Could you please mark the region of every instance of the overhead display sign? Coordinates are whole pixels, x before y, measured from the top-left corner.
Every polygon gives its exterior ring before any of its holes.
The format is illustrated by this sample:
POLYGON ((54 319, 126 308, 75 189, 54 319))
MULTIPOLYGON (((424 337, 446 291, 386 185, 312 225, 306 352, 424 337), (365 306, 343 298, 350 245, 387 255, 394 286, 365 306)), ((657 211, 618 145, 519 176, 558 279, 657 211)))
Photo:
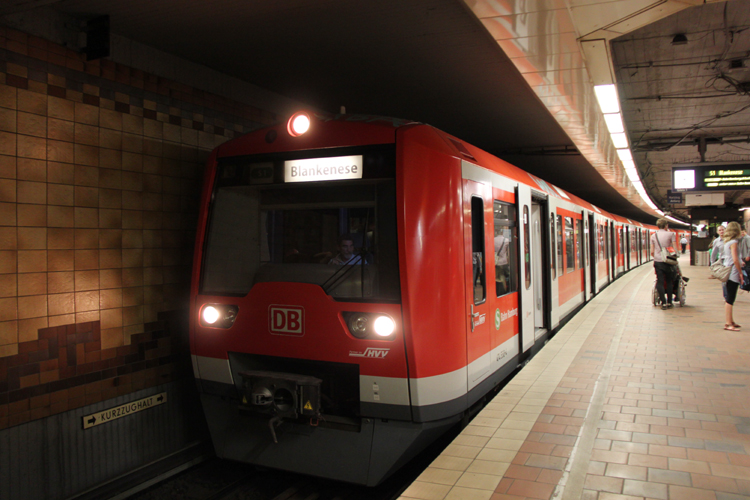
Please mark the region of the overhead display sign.
POLYGON ((163 392, 158 394, 99 412, 82 417, 83 425, 83 429, 87 429, 96 426, 145 410, 165 403, 167 400, 167 393, 163 392))
POLYGON ((674 191, 723 191, 750 190, 750 163, 704 163, 702 164, 682 165, 673 167, 672 174, 672 187, 674 191))
POLYGON ((293 160, 284 162, 284 174, 285 182, 309 182, 352 179, 361 179, 363 170, 363 158, 361 154, 354 156, 349 156, 293 160))

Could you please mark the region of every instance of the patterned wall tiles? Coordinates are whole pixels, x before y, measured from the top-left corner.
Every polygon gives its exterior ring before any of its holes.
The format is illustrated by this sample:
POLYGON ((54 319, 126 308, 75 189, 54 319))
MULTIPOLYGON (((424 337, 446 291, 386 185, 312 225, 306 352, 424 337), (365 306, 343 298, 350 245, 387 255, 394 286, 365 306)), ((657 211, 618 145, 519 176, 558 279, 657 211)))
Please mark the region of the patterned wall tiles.
POLYGON ((40 329, 37 340, 18 343, 18 354, 0 359, 0 429, 87 405, 174 380, 176 356, 173 352, 174 334, 167 329, 165 320, 146 325, 146 332, 133 335, 131 345, 112 348, 104 348, 99 322, 93 322, 40 329))
POLYGON ((90 61, 71 50, 12 29, 0 28, 0 429, 168 381, 178 355, 169 336, 156 333, 170 328, 157 318, 163 313, 186 309, 197 207, 203 164, 212 149, 226 140, 277 120, 274 113, 136 70, 109 60, 90 61))

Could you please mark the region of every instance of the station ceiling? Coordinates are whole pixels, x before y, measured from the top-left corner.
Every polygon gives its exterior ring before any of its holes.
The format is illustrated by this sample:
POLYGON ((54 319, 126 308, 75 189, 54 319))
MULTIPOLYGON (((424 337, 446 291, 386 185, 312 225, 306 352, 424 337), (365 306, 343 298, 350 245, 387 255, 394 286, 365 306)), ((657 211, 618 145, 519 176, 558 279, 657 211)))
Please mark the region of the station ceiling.
MULTIPOLYGON (((704 4, 703 0, 380 0, 373 2, 334 0, 261 2, 242 0, 10 0, 0 6, 0 14, 8 19, 31 18, 46 8, 83 20, 109 14, 113 33, 213 69, 321 110, 336 112, 345 105, 347 113, 392 116, 430 124, 501 157, 609 211, 643 222, 654 222, 656 214, 643 203, 623 173, 592 95, 592 84, 606 72, 617 81, 627 131, 643 184, 659 208, 686 219, 687 208, 665 203, 672 163, 701 160, 694 140, 709 135, 707 159, 748 159, 750 130, 748 88, 719 77, 733 58, 745 61, 732 78, 744 83, 750 36, 750 5, 740 0, 704 4), (676 33, 685 33, 689 43, 677 46, 670 43, 676 33), (602 46, 610 66, 594 60, 602 46)), ((741 202, 747 193, 729 193, 729 202, 741 202)))

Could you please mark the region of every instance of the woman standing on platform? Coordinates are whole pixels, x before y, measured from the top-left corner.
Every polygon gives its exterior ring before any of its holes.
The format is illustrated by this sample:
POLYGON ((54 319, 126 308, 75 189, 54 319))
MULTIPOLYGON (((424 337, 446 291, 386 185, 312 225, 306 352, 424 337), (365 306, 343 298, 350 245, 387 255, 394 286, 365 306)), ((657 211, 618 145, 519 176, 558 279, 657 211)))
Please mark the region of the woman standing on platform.
POLYGON ((667 231, 668 225, 668 221, 664 218, 657 220, 658 231, 652 235, 650 239, 657 279, 656 287, 661 299, 661 308, 665 309, 673 307, 673 297, 674 295, 673 286, 676 276, 676 266, 674 266, 662 261, 661 252, 661 248, 676 248, 676 234, 672 232, 667 231))
POLYGON ((724 243, 722 257, 724 266, 731 266, 731 270, 728 281, 723 285, 725 303, 725 324, 724 329, 731 331, 739 331, 740 325, 736 324, 733 319, 733 306, 739 286, 744 282, 738 248, 738 242, 741 236, 741 227, 738 223, 733 221, 728 224, 724 233, 723 239, 724 243))

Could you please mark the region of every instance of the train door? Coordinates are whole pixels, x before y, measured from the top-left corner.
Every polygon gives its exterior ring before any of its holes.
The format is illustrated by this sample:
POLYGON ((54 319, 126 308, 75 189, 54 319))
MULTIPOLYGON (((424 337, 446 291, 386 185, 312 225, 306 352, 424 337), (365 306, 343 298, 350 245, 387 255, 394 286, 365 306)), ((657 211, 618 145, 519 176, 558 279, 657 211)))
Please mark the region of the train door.
POLYGON ((534 290, 532 286, 531 248, 531 190, 527 185, 519 184, 517 188, 517 201, 518 207, 520 256, 519 269, 521 278, 519 284, 519 314, 520 352, 526 352, 534 343, 535 338, 534 311, 534 290))
POLYGON ((549 302, 548 301, 549 321, 548 325, 552 327, 559 324, 559 314, 557 309, 551 305, 559 303, 560 281, 559 279, 562 272, 562 252, 563 240, 561 232, 561 222, 557 221, 562 218, 557 214, 557 199, 551 196, 547 198, 547 223, 548 229, 546 233, 548 237, 548 244, 549 248, 548 253, 549 258, 548 265, 548 275, 549 277, 547 282, 549 302))
POLYGON ((490 257, 494 277, 494 252, 488 243, 492 241, 486 220, 492 213, 491 189, 489 184, 464 179, 463 184, 464 230, 466 302, 468 389, 472 388, 488 374, 490 364, 491 350, 489 311, 487 286, 489 264, 486 258, 490 257))
POLYGON ((631 241, 630 236, 631 228, 627 227, 624 227, 623 235, 625 247, 624 248, 624 258, 625 256, 624 265, 624 271, 631 269, 631 241))
POLYGON ((636 265, 642 264, 642 244, 641 229, 637 228, 635 231, 636 239, 636 265))
POLYGON ((587 228, 588 242, 587 249, 588 255, 590 282, 590 296, 596 295, 597 267, 598 264, 597 253, 598 233, 595 218, 593 213, 589 213, 588 218, 588 224, 587 228))
POLYGON ((615 280, 617 276, 616 269, 617 271, 617 249, 615 233, 616 230, 614 222, 610 221, 609 224, 609 231, 610 253, 610 259, 611 281, 615 280))
POLYGON ((531 284, 533 291, 534 321, 534 339, 538 338, 548 330, 549 306, 549 294, 545 292, 550 289, 549 282, 547 260, 548 253, 544 250, 549 247, 546 243, 548 239, 546 217, 548 215, 546 197, 536 195, 532 198, 531 213, 530 239, 531 251, 531 284))

